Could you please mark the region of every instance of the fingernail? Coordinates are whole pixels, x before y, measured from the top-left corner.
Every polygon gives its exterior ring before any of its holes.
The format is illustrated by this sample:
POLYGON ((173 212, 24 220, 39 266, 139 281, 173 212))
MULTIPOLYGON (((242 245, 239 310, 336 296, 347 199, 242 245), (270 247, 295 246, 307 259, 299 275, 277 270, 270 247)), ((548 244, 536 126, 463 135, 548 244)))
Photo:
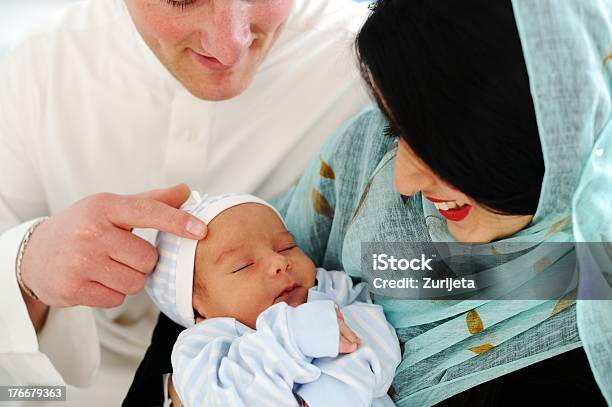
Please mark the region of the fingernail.
POLYGON ((203 222, 195 220, 189 220, 186 226, 186 230, 193 235, 198 236, 204 236, 206 231, 206 226, 203 222))

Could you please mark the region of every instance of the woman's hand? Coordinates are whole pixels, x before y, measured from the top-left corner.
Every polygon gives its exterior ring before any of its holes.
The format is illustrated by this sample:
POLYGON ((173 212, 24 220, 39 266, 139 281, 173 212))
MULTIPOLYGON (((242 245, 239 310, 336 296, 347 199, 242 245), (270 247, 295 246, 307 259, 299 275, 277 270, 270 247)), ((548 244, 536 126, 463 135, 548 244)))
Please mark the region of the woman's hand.
POLYGON ((357 349, 361 342, 359 338, 348 326, 345 322, 344 318, 342 314, 338 308, 336 311, 338 321, 340 336, 339 353, 342 354, 352 353, 357 349))
POLYGON ((167 382, 168 390, 168 394, 170 398, 172 403, 172 407, 182 407, 182 404, 180 399, 173 385, 172 379, 172 375, 171 373, 168 377, 168 384, 167 382))

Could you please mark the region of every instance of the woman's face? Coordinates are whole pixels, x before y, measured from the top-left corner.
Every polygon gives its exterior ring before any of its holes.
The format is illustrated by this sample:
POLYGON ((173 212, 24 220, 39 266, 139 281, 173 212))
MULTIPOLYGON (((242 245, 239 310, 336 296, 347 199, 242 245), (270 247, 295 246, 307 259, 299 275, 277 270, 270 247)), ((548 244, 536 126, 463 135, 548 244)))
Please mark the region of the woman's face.
POLYGON ((277 38, 293 7, 293 0, 260 0, 254 1, 232 0, 125 0, 127 6, 137 29, 149 47, 169 71, 196 97, 207 100, 225 100, 240 94, 250 83, 256 71, 277 38))
POLYGON ((448 229, 452 236, 458 241, 479 243, 488 242, 514 234, 529 224, 534 216, 528 215, 520 215, 516 216, 496 214, 484 208, 461 192, 453 188, 438 178, 416 155, 405 141, 400 138, 395 167, 394 182, 396 189, 403 195, 409 196, 419 192, 435 204, 441 215, 447 219, 448 229))

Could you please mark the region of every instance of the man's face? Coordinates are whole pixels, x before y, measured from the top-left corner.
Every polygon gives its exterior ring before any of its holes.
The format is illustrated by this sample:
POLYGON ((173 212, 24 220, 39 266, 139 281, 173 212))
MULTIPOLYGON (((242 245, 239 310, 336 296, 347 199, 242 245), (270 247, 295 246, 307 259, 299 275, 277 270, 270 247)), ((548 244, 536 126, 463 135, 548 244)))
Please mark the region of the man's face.
POLYGON ((199 314, 209 318, 218 317, 232 317, 254 329, 257 317, 270 306, 279 302, 284 302, 294 307, 306 302, 309 288, 314 287, 316 272, 314 264, 297 246, 293 236, 288 232, 280 219, 273 210, 261 204, 243 204, 226 210, 210 222, 207 237, 199 243, 196 249, 193 305, 199 314))
POLYGON ((243 92, 249 85, 256 71, 280 33, 293 7, 293 0, 125 0, 127 6, 137 29, 149 47, 171 73, 178 80, 196 97, 207 100, 223 100, 231 98, 243 92))

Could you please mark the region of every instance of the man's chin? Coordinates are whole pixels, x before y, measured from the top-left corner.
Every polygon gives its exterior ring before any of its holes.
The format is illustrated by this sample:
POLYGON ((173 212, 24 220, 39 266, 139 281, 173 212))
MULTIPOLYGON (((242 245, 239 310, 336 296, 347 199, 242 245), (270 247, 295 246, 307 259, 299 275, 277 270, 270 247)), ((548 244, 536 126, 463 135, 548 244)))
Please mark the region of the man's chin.
POLYGON ((184 87, 195 97, 203 100, 214 101, 221 101, 230 99, 235 97, 242 93, 247 88, 249 84, 247 81, 237 80, 232 80, 228 78, 222 80, 220 79, 203 78, 200 80, 196 80, 191 78, 188 80, 180 80, 184 87))
POLYGON ((196 97, 203 100, 214 101, 219 101, 228 100, 233 98, 237 96, 243 92, 244 88, 234 89, 229 89, 223 88, 221 89, 200 89, 190 90, 191 94, 196 97))

